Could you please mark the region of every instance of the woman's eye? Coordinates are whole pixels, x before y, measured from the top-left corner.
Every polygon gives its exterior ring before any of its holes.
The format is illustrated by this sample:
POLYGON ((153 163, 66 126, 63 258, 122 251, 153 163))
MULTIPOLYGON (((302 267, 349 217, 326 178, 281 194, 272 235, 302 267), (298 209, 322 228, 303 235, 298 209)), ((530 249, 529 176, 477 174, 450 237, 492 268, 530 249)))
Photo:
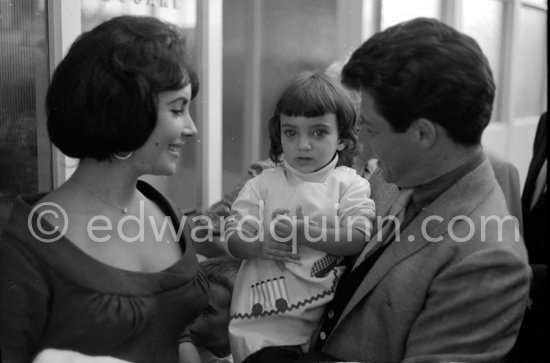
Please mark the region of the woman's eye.
POLYGON ((179 107, 180 108, 172 109, 171 111, 174 116, 178 117, 185 113, 187 110, 187 104, 184 104, 179 107))

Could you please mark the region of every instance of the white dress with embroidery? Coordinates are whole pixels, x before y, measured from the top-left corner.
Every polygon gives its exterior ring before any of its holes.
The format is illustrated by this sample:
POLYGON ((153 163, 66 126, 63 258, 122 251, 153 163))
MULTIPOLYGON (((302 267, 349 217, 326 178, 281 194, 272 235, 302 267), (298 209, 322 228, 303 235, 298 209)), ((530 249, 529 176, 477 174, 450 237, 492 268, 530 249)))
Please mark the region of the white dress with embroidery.
MULTIPOLYGON (((338 280, 344 270, 339 257, 299 245, 298 250, 301 264, 285 263, 283 268, 272 260, 250 259, 244 261, 239 271, 234 290, 231 306, 231 318, 229 328, 231 349, 235 362, 240 362, 254 352, 268 346, 299 345, 306 350, 312 334, 320 321, 326 304, 332 300, 338 280)), ((290 210, 290 216, 295 216, 296 206, 302 206, 302 213, 313 223, 330 228, 353 228, 364 232, 367 241, 370 237, 373 220, 375 216, 374 203, 370 198, 370 187, 367 181, 358 175, 355 170, 344 166, 337 167, 337 155, 332 162, 317 172, 306 174, 301 173, 285 163, 274 168, 265 170, 262 174, 250 180, 243 188, 232 206, 232 215, 228 222, 226 236, 238 232, 250 237, 269 233, 272 211, 282 208, 290 210)))

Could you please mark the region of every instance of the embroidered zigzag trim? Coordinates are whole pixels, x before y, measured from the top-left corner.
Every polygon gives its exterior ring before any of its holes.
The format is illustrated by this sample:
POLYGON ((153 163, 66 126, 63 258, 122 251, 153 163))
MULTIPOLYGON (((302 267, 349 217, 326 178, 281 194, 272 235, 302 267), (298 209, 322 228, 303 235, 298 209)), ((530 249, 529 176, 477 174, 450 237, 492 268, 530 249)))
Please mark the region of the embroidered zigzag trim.
POLYGON ((284 279, 284 276, 279 276, 281 277, 277 277, 270 279, 269 279, 255 283, 256 284, 251 285, 251 287, 258 286, 258 285, 273 281, 277 281, 279 279, 284 279))
POLYGON ((323 298, 332 294, 335 292, 338 279, 337 278, 337 271, 333 270, 332 272, 334 276, 333 284, 329 290, 326 290, 319 294, 310 298, 304 300, 291 305, 285 309, 277 310, 264 311, 259 314, 245 313, 238 313, 231 316, 230 319, 249 319, 262 317, 274 315, 291 311, 312 303, 323 298))

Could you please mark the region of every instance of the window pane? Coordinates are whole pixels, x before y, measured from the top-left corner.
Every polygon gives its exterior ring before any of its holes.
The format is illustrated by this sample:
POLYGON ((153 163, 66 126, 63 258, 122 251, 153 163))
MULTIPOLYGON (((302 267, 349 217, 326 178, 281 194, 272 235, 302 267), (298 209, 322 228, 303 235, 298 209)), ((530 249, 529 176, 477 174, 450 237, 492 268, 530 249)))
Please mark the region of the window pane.
MULTIPOLYGON (((500 84, 500 67, 502 47, 503 29, 504 5, 502 1, 496 0, 463 0, 463 27, 462 31, 475 39, 482 49, 489 61, 497 89, 496 101, 500 99, 501 90, 499 86, 500 84)), ((498 102, 494 103, 492 120, 500 120, 498 102)))
POLYGON ((514 117, 522 117, 536 115, 540 114, 546 107, 546 90, 545 83, 547 79, 547 67, 546 63, 547 43, 547 30, 546 26, 547 12, 529 7, 522 7, 521 11, 519 33, 519 44, 518 42, 513 94, 514 110, 514 117))
POLYGON ((343 17, 340 11, 344 12, 341 5, 350 6, 361 5, 361 1, 346 0, 345 4, 332 0, 225 0, 223 8, 223 49, 224 53, 223 58, 223 181, 224 193, 231 191, 244 176, 250 162, 268 158, 269 142, 267 125, 282 89, 289 80, 299 72, 305 70, 321 70, 336 60, 344 58, 347 51, 343 50, 342 44, 347 43, 353 49, 360 44, 361 25, 361 11, 353 12, 345 24, 339 23, 343 17), (357 23, 357 45, 345 36, 356 34, 352 30, 357 23), (257 146, 251 147, 255 141, 260 140, 257 146))
POLYGON ((440 18, 440 0, 417 0, 413 1, 405 0, 383 0, 382 5, 381 27, 383 29, 401 22, 418 17, 440 18))
POLYGON ((0 164, 0 231, 15 197, 18 193, 33 193, 51 188, 51 148, 45 132, 45 116, 43 107, 48 80, 48 50, 45 0, 0 1, 0 164))
MULTIPOLYGON (((196 35, 197 5, 196 0, 134 0, 130 1, 112 0, 82 0, 82 31, 88 31, 105 20, 120 15, 149 15, 176 24, 182 28, 187 39, 187 43, 190 54, 197 56, 195 43, 196 35)), ((151 183, 162 192, 168 196, 182 208, 196 208, 200 201, 200 180, 201 172, 199 154, 199 144, 197 137, 186 139, 186 144, 180 157, 180 164, 176 174, 168 178, 155 176, 146 176, 142 178, 151 183)), ((197 122, 197 125, 200 129, 200 121, 196 119, 195 102, 191 102, 191 113, 193 120, 197 122)))
POLYGON ((545 6, 545 8, 548 4, 548 1, 546 0, 527 0, 526 3, 528 3, 536 5, 545 6))

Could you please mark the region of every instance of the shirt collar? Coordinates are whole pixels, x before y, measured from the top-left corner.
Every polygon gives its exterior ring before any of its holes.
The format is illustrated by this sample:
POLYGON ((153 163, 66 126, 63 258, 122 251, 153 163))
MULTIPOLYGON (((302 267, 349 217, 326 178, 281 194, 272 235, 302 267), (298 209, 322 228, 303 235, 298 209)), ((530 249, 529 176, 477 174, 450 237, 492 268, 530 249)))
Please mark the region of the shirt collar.
POLYGON ((486 158, 482 148, 480 149, 472 158, 462 165, 443 175, 423 185, 414 188, 411 203, 421 210, 436 199, 447 189, 457 181, 469 173, 482 163, 486 158))
POLYGON ((282 167, 285 172, 286 178, 296 178, 303 181, 314 182, 321 182, 325 179, 327 175, 335 169, 338 162, 338 154, 335 154, 334 158, 326 165, 322 168, 314 172, 310 173, 304 173, 299 171, 291 166, 283 159, 282 167))

